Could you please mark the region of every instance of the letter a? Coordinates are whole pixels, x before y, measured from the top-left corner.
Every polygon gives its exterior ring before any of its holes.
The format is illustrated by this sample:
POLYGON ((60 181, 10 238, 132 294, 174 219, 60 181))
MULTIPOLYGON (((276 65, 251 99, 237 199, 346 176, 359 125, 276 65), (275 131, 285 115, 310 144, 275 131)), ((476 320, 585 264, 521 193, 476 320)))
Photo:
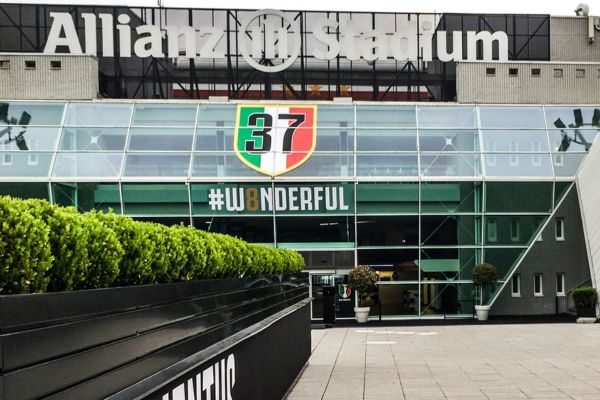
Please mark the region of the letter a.
POLYGON ((53 21, 44 50, 44 54, 55 54, 57 46, 65 46, 69 48, 69 53, 75 55, 81 55, 82 51, 78 36, 74 26, 73 19, 69 13, 50 12, 50 17, 53 18, 53 21), (61 38, 61 33, 64 29, 65 36, 61 38))

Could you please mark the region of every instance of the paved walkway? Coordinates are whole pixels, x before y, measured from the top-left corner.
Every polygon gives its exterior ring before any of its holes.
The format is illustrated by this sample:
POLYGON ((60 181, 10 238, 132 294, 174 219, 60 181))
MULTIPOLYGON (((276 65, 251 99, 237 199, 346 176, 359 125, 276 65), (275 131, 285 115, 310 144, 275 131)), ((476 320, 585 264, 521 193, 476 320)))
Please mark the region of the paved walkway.
POLYGON ((460 400, 483 399, 497 400, 530 399, 600 399, 600 324, 579 325, 575 324, 528 324, 524 325, 478 325, 358 328, 335 328, 312 331, 313 352, 307 367, 287 400, 352 399, 394 400, 401 399, 453 399, 460 400))

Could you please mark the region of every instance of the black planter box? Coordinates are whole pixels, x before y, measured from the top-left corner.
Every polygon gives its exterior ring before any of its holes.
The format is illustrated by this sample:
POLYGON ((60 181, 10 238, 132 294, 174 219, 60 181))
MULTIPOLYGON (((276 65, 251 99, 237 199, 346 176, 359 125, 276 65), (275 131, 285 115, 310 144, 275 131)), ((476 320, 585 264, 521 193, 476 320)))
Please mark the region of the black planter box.
MULTIPOLYGON (((271 326, 278 326, 278 321, 293 320, 295 328, 287 339, 288 346, 294 345, 294 339, 305 345, 294 355, 303 366, 310 353, 310 321, 306 305, 308 301, 308 281, 306 273, 280 276, 198 281, 182 283, 28 295, 0 296, 0 398, 24 400, 44 397, 66 399, 99 399, 108 397, 144 382, 147 393, 172 381, 195 365, 173 367, 206 349, 212 348, 213 352, 193 360, 199 365, 213 357, 219 358, 220 351, 214 349, 229 338, 228 349, 262 334, 257 328, 267 320, 271 326), (147 378, 161 376, 150 382, 147 378)), ((292 382, 299 369, 294 374, 288 372, 284 386, 292 382)))
POLYGON ((596 316, 596 310, 594 306, 590 306, 592 307, 578 307, 576 308, 578 317, 589 318, 595 318, 596 316))

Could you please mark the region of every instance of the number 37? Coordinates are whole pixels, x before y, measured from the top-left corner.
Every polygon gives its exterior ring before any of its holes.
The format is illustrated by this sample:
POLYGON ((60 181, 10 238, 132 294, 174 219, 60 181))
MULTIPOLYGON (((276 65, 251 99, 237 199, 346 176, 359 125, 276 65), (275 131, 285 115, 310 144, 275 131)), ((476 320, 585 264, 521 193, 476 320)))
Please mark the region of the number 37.
MULTIPOLYGON (((264 113, 254 113, 249 116, 248 121, 248 126, 256 126, 259 120, 263 120, 263 127, 260 129, 254 129, 251 134, 252 140, 247 140, 245 143, 245 151, 257 153, 267 152, 271 151, 272 145, 272 137, 270 133, 273 126, 273 120, 272 115, 264 113), (261 145, 257 147, 257 139, 262 139, 260 142, 261 145)), ((305 114, 297 114, 285 113, 283 114, 279 114, 279 119, 291 120, 293 121, 288 127, 284 133, 282 151, 289 154, 292 150, 292 140, 297 127, 299 127, 305 120, 305 114)))

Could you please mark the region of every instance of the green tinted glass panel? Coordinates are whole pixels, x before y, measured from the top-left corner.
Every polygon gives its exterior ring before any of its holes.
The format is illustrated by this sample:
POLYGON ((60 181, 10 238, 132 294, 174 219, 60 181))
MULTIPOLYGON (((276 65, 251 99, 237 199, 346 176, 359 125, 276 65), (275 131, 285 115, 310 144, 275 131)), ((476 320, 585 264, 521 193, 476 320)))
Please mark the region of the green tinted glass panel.
POLYGON ((478 182, 453 182, 451 183, 422 183, 421 188, 422 213, 448 213, 471 212, 481 212, 482 184, 478 182))
POLYGON ((555 194, 554 198, 555 204, 555 208, 558 204, 566 194, 569 189, 573 183, 573 182, 558 181, 556 182, 555 183, 555 191, 554 189, 555 194))
POLYGON ((525 250, 524 248, 486 248, 484 251, 484 261, 495 265, 498 273, 498 280, 505 280, 508 274, 516 264, 525 250))
POLYGON ((360 183, 357 187, 357 210, 358 214, 376 214, 399 213, 418 213, 419 206, 418 205, 419 196, 418 189, 418 183, 360 183))
POLYGON ((481 243, 481 217, 473 215, 430 215, 421 217, 421 244, 425 246, 462 245, 476 245, 481 243))
POLYGON ((129 215, 189 215, 189 204, 188 187, 184 184, 138 184, 128 183, 122 185, 124 208, 124 214, 129 215))
POLYGON ((49 200, 48 189, 48 183, 26 183, 16 182, 14 183, 0 183, 0 195, 6 195, 14 197, 26 199, 29 198, 35 198, 49 200))
POLYGON ((552 208, 552 182, 486 182, 486 212, 550 212, 552 208))
POLYGON ((447 282, 443 283, 424 283, 420 285, 421 316, 425 318, 428 316, 443 315, 472 315, 473 311, 474 296, 476 291, 473 284, 447 282))
POLYGON ((515 215, 511 216, 501 215, 496 215, 492 216, 486 216, 485 221, 485 231, 484 236, 486 245, 526 245, 532 242, 535 238, 540 229, 545 217, 529 215, 515 215))
POLYGON ((118 214, 121 214, 121 205, 119 188, 118 184, 84 183, 79 183, 53 183, 52 186, 53 199, 54 203, 63 206, 74 206, 81 212, 86 212, 95 209, 106 213, 109 209, 118 214))
POLYGON ((193 225, 196 229, 200 229, 209 232, 222 233, 237 237, 251 243, 256 243, 273 245, 274 239, 273 216, 255 217, 246 216, 242 217, 230 217, 218 216, 216 217, 193 217, 193 225))
POLYGON ((391 246, 418 245, 418 216, 363 216, 357 218, 358 240, 358 246, 391 246))

